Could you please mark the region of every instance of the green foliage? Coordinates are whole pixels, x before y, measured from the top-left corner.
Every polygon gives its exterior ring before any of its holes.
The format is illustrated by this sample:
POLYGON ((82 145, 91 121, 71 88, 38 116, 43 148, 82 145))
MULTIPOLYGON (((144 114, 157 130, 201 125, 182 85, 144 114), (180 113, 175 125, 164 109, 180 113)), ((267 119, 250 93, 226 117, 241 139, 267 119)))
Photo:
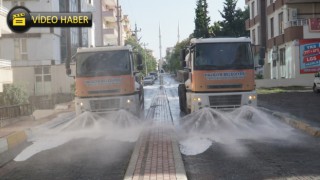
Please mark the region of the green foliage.
POLYGON ((202 38, 200 37, 206 38, 210 37, 209 30, 210 17, 208 17, 208 9, 207 11, 208 5, 206 0, 198 0, 197 2, 197 6, 195 10, 195 29, 193 35, 196 38, 202 38))
POLYGON ((4 93, 0 93, 0 106, 8 106, 21 104, 28 103, 28 96, 26 92, 22 86, 14 84, 13 84, 4 85, 3 92, 4 93))
MULTIPOLYGON (((143 62, 144 70, 140 72, 143 73, 145 76, 145 68, 147 68, 147 72, 151 72, 156 70, 157 68, 157 63, 155 58, 152 54, 151 52, 146 49, 143 48, 142 45, 138 44, 140 43, 135 40, 137 39, 130 37, 132 38, 127 39, 126 42, 127 45, 131 45, 132 46, 135 53, 141 53, 141 54, 143 58, 143 62)), ((135 65, 137 65, 137 62, 135 62, 135 65)))
POLYGON ((177 70, 182 69, 180 61, 180 54, 181 50, 187 46, 190 42, 190 38, 188 38, 176 44, 173 51, 169 56, 170 57, 166 57, 167 61, 167 67, 169 71, 176 73, 177 70))
POLYGON ((250 18, 249 17, 249 9, 246 7, 244 11, 240 9, 236 9, 237 0, 225 0, 224 5, 223 12, 220 12, 221 17, 225 20, 221 21, 214 22, 214 24, 209 28, 210 32, 216 36, 229 36, 234 37, 245 36, 249 36, 250 32, 245 29, 245 21, 250 18))

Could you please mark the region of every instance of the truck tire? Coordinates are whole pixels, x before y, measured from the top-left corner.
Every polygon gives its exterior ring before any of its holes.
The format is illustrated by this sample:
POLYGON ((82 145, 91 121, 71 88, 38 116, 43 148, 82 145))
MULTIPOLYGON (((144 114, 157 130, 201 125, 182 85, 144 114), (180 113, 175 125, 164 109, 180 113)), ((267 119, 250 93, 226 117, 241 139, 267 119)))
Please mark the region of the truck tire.
POLYGON ((313 92, 316 93, 320 93, 320 90, 318 90, 315 83, 313 86, 313 92))
POLYGON ((187 113, 187 104, 186 100, 187 102, 186 95, 186 88, 184 84, 179 84, 178 88, 179 102, 180 110, 183 112, 187 113))

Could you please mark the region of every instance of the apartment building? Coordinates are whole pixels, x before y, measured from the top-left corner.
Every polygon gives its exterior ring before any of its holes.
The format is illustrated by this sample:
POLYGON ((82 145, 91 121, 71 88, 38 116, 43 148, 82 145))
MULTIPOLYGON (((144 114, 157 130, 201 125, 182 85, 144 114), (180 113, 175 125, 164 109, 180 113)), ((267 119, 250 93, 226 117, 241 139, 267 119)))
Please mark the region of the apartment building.
MULTIPOLYGON (((89 33, 88 29, 82 28, 31 28, 28 32, 19 34, 11 32, 11 30, 3 31, 0 40, 0 59, 4 59, 11 62, 13 77, 13 82, 24 86, 30 96, 45 96, 60 93, 71 93, 71 88, 70 87, 73 82, 72 78, 66 76, 64 65, 60 65, 73 55, 78 47, 88 47, 89 41, 88 35, 89 33)), ((88 0, 72 0, 68 1, 62 0, 49 1, 45 0, 39 0, 35 1, 3 1, 2 4, 6 9, 10 9, 15 6, 24 6, 32 12, 78 12, 90 10, 90 4, 88 4, 88 0)), ((8 27, 6 23, 4 27, 8 27)))
POLYGON ((120 45, 124 45, 125 40, 131 35, 130 27, 130 23, 127 15, 122 15, 121 7, 117 8, 116 0, 96 0, 92 2, 95 10, 93 12, 93 26, 91 29, 94 33, 94 37, 90 37, 93 38, 91 46, 99 46, 114 45, 118 45, 118 40, 120 41, 120 45), (118 15, 119 13, 120 27, 120 31, 118 31, 118 25, 117 23, 118 15))
MULTIPOLYGON (((13 80, 12 81, 12 76, 11 61, 9 60, 2 59, 0 58, 0 92, 3 92, 3 85, 6 84, 11 84, 13 80)), ((10 32, 10 30, 7 25, 6 22, 6 17, 9 10, 3 6, 3 0, 0 0, 0 39, 2 35, 2 33, 6 33, 10 32)), ((0 47, 0 55, 1 57, 1 45, 0 47)))
POLYGON ((302 80, 309 80, 313 77, 313 73, 320 70, 320 51, 319 47, 320 39, 320 0, 244 0, 249 7, 250 13, 250 18, 246 22, 246 29, 250 30, 250 34, 252 42, 255 45, 253 49, 256 58, 259 52, 259 47, 265 47, 266 53, 264 71, 264 79, 290 79, 294 78, 302 80))

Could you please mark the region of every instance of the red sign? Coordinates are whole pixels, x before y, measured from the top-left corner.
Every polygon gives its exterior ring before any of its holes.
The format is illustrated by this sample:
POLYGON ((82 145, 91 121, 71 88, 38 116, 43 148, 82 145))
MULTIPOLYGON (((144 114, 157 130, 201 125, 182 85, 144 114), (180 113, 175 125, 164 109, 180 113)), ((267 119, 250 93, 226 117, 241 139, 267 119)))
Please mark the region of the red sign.
POLYGON ((313 56, 305 57, 303 60, 303 62, 306 63, 320 60, 320 55, 315 55, 317 56, 313 56))
POLYGON ((304 56, 315 55, 320 54, 320 48, 317 48, 313 49, 305 50, 303 53, 304 56))
POLYGON ((309 19, 309 30, 312 31, 320 31, 320 18, 313 18, 309 19))

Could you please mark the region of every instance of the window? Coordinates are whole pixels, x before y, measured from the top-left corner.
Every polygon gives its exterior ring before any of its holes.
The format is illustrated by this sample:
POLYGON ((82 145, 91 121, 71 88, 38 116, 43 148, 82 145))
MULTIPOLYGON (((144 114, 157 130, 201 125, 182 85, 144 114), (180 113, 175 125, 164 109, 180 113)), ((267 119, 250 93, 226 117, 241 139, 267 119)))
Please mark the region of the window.
POLYGON ((284 33, 283 24, 283 12, 282 12, 280 13, 279 13, 278 18, 278 22, 279 24, 278 23, 279 29, 279 35, 280 35, 284 33))
POLYGON ((251 5, 251 17, 254 18, 255 16, 255 12, 254 14, 255 8, 255 2, 253 1, 251 5))
POLYGON ((35 78, 35 95, 46 95, 51 94, 51 67, 49 66, 39 66, 34 68, 35 78))
POLYGON ((253 29, 252 32, 252 41, 255 46, 256 44, 256 36, 255 29, 253 29))
POLYGON ((272 66, 275 67, 276 67, 276 60, 273 60, 272 62, 272 66))
POLYGON ((270 38, 273 38, 274 36, 274 20, 272 17, 270 20, 270 38))
POLYGON ((273 4, 273 0, 270 0, 270 5, 273 4))
POLYGON ((20 48, 19 39, 14 39, 14 56, 15 60, 21 60, 20 48))
POLYGON ((261 28, 259 25, 257 28, 257 34, 258 32, 257 37, 257 45, 260 45, 261 43, 261 37, 260 36, 261 28))
POLYGON ((27 45, 27 39, 23 38, 21 38, 20 41, 20 49, 21 59, 24 60, 28 60, 27 45))
POLYGON ((286 65, 285 51, 285 48, 281 48, 279 51, 281 52, 279 52, 280 54, 280 58, 279 56, 280 60, 280 65, 283 65, 281 66, 286 65))

